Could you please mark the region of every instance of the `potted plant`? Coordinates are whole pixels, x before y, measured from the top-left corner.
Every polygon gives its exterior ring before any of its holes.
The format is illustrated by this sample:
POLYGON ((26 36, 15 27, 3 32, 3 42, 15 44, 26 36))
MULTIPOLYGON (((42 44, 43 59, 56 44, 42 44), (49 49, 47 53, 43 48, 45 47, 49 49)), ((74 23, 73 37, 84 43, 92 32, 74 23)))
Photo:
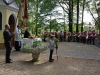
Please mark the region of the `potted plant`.
POLYGON ((32 53, 32 59, 33 57, 32 61, 37 62, 35 61, 39 61, 38 60, 40 53, 46 50, 47 50, 48 46, 43 44, 42 42, 37 40, 36 38, 33 43, 33 44, 28 43, 23 45, 22 51, 25 52, 32 53))

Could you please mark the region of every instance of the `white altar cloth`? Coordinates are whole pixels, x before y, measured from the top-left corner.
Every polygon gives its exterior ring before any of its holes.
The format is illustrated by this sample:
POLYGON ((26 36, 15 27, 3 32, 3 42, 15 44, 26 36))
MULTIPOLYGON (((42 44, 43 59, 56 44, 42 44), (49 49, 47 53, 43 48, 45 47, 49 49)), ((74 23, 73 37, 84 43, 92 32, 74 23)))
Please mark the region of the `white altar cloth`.
POLYGON ((33 44, 33 39, 25 38, 22 39, 22 44, 30 43, 33 44))
POLYGON ((34 38, 34 40, 41 41, 43 40, 40 38, 34 38))

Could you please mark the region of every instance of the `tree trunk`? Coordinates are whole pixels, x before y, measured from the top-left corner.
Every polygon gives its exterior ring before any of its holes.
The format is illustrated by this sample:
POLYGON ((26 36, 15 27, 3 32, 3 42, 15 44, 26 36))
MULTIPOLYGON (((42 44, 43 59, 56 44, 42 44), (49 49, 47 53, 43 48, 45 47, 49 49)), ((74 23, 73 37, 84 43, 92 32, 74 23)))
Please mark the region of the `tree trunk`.
POLYGON ((73 0, 72 1, 72 9, 71 14, 72 16, 71 17, 72 27, 72 31, 71 31, 73 34, 73 0))
POLYGON ((51 32, 51 14, 50 16, 50 34, 51 32))
POLYGON ((69 0, 69 32, 72 32, 72 28, 73 20, 73 0, 69 0))
POLYGON ((38 33, 38 28, 37 24, 38 20, 38 0, 37 0, 36 11, 36 37, 38 33))
POLYGON ((82 14, 82 22, 81 29, 81 33, 83 30, 83 21, 84 17, 83 16, 84 16, 84 12, 85 0, 83 0, 83 5, 82 14))
POLYGON ((79 24, 79 0, 77 0, 77 21, 76 28, 76 32, 80 31, 79 30, 78 26, 79 24))

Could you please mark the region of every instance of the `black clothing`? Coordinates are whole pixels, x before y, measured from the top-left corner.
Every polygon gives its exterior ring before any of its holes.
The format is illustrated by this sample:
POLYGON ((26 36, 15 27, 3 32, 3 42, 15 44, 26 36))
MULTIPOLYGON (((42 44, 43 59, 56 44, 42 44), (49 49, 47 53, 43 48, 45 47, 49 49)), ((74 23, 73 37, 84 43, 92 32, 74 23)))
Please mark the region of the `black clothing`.
POLYGON ((95 37, 93 37, 92 40, 93 45, 95 45, 95 37))
POLYGON ((44 42, 46 42, 46 38, 47 36, 45 34, 44 38, 44 42))
POLYGON ((4 45, 6 49, 6 62, 10 62, 10 58, 11 48, 12 50, 10 39, 11 41, 11 39, 14 35, 9 32, 9 30, 5 29, 3 33, 4 41, 4 45))
POLYGON ((49 62, 50 61, 52 60, 53 51, 55 50, 50 50, 49 62))
POLYGON ((68 36, 68 42, 72 41, 71 40, 71 36, 68 36))
POLYGON ((29 38, 30 34, 28 30, 25 30, 24 37, 25 38, 29 38))
POLYGON ((15 47, 16 51, 20 51, 21 45, 21 41, 15 41, 15 47))
POLYGON ((92 42, 92 38, 88 38, 87 43, 87 44, 91 44, 92 42))

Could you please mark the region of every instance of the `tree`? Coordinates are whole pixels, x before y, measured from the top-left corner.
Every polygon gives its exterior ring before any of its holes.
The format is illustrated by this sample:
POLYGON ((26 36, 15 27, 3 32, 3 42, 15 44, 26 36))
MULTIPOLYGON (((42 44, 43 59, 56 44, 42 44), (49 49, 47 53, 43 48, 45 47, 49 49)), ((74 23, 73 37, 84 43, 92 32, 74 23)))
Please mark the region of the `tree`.
POLYGON ((83 29, 83 25, 84 21, 83 23, 84 15, 84 10, 85 4, 85 0, 83 0, 83 4, 82 15, 82 21, 81 30, 82 33, 83 29))
POLYGON ((79 30, 78 26, 79 22, 79 0, 77 0, 77 21, 76 28, 76 32, 80 31, 79 30))
POLYGON ((66 13, 68 15, 69 21, 69 31, 72 32, 73 28, 72 30, 73 22, 73 0, 65 0, 67 1, 63 0, 58 0, 58 2, 59 4, 66 13))
POLYGON ((92 1, 88 1, 86 2, 87 10, 88 11, 89 11, 94 20, 94 21, 96 25, 96 26, 100 28, 99 19, 98 21, 97 17, 93 16, 96 14, 97 14, 99 18, 99 15, 96 11, 95 9, 97 9, 96 3, 97 5, 96 1, 98 1, 98 0, 95 1, 95 0, 92 1))

